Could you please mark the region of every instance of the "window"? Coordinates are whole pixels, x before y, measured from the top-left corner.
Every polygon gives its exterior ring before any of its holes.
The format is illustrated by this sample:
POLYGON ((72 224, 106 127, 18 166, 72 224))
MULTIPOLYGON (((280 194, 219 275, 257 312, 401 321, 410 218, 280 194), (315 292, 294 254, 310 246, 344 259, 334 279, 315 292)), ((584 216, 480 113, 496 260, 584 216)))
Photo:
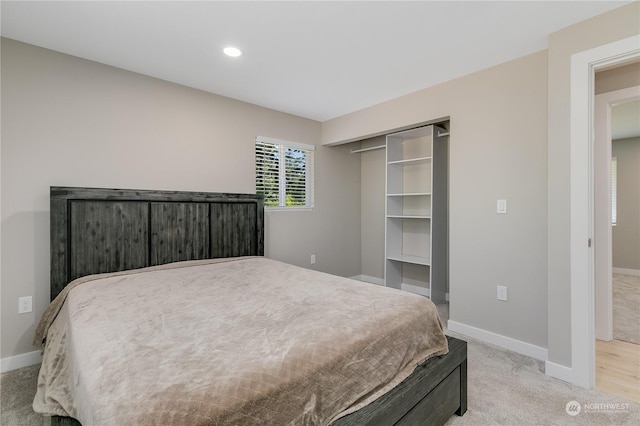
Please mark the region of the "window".
POLYGON ((256 192, 264 195, 265 207, 270 208, 277 208, 296 209, 313 207, 313 154, 315 147, 311 145, 278 140, 270 138, 258 136, 255 142, 256 192))
POLYGON ((611 221, 613 226, 615 226, 617 222, 617 157, 612 157, 611 162, 611 221))

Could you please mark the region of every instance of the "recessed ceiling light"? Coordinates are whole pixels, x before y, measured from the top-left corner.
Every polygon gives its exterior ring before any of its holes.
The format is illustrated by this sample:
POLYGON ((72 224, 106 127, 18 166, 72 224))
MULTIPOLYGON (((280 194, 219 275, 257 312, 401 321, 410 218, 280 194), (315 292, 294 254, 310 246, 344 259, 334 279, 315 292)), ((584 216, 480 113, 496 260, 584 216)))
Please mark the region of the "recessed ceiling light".
POLYGON ((242 53, 238 48, 232 47, 225 47, 223 50, 224 53, 228 56, 233 57, 237 57, 242 55, 242 53))

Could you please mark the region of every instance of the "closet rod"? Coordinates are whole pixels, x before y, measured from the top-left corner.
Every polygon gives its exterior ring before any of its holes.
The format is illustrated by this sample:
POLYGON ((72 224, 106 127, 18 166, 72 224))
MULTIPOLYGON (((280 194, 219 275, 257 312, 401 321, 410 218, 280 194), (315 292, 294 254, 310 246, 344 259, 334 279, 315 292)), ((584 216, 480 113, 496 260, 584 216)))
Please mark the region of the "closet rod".
POLYGON ((447 132, 438 132, 438 137, 450 136, 448 135, 451 133, 447 132))
POLYGON ((355 150, 351 150, 351 152, 352 154, 357 153, 374 150, 387 148, 386 147, 386 145, 379 145, 381 146, 376 146, 372 147, 359 149, 355 150))

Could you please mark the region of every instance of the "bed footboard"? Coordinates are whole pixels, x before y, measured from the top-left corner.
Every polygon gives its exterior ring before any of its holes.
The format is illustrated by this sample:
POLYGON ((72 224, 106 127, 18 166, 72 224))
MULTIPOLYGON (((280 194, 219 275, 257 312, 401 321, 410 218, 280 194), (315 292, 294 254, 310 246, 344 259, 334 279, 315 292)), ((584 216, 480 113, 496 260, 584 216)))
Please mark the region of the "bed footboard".
POLYGON ((417 368, 412 375, 395 388, 372 403, 358 411, 337 420, 332 426, 352 426, 369 424, 400 425, 443 425, 454 413, 461 416, 467 411, 467 342, 448 336, 449 354, 432 358, 417 368))

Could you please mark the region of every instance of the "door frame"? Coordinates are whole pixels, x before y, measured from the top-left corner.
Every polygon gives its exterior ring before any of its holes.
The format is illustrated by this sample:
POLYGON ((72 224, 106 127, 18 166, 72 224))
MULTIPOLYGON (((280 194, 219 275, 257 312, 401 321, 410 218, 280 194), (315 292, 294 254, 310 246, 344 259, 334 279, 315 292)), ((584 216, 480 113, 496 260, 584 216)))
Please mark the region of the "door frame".
POLYGON ((611 115, 613 106, 640 99, 640 85, 595 95, 594 116, 594 208, 595 276, 595 339, 609 341, 613 339, 613 297, 612 276, 613 272, 612 259, 613 245, 612 247, 611 174, 612 142, 612 122, 611 115))
POLYGON ((594 236, 594 200, 593 177, 594 123, 594 85, 595 71, 632 61, 640 56, 640 34, 575 54, 571 56, 570 148, 570 195, 571 217, 570 229, 571 351, 571 383, 587 388, 593 388, 595 381, 595 359, 594 252, 592 243, 594 236))

